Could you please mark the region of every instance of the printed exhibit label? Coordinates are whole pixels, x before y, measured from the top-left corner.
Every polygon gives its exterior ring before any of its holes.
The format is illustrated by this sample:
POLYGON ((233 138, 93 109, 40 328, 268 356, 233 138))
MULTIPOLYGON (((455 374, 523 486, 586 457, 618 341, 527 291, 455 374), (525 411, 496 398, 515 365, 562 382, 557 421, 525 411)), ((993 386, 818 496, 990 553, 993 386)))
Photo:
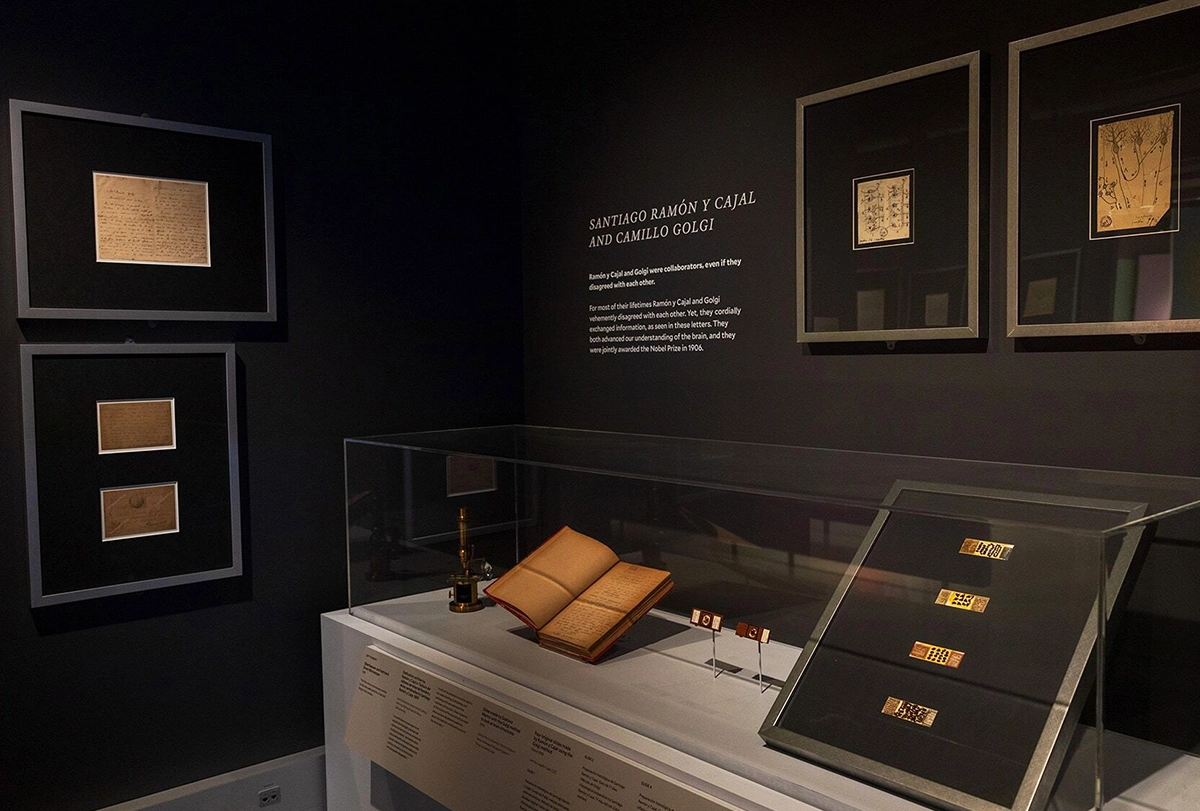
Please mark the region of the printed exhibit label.
POLYGON ((181 265, 211 267, 208 198, 208 182, 93 172, 96 250, 96 261, 135 264, 181 265))
POLYGON ((453 811, 538 811, 542 809, 626 809, 630 811, 733 811, 731 807, 554 728, 399 659, 372 645, 365 649, 360 676, 347 724, 345 744, 453 811))

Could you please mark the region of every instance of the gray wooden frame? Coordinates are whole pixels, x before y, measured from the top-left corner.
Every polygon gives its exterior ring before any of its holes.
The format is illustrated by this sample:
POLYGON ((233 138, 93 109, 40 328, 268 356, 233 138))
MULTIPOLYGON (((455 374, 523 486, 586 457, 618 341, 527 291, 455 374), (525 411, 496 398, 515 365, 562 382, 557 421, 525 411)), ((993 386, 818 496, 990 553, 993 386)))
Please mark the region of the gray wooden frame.
POLYGON ((801 343, 918 340, 979 337, 979 300, 980 240, 981 56, 979 50, 796 99, 796 219, 797 341, 801 343), (805 267, 806 226, 805 221, 805 156, 804 143, 806 107, 966 66, 969 72, 968 129, 968 193, 967 322, 966 326, 871 330, 811 331, 807 330, 806 274, 813 271, 805 267))
MULTIPOLYGON (((1115 605, 1145 528, 1139 523, 1146 512, 1147 504, 918 482, 899 481, 893 486, 823 613, 758 734, 772 745, 951 811, 1035 811, 1047 803, 1088 690, 1082 687, 1098 639, 1103 639, 1103 623, 1115 605), (907 491, 1124 513, 1126 518, 1108 531, 1088 531, 1097 536, 1097 597, 1071 658, 1055 700, 1013 805, 1008 808, 925 778, 777 726, 831 622, 891 514, 891 509, 907 491), (1100 571, 1104 545, 1100 539, 1119 530, 1125 534, 1107 579, 1100 571), (1102 616, 1096 609, 1102 599, 1107 609, 1102 616)), ((1102 688, 1097 685, 1098 701, 1102 708, 1102 688)))
POLYGON ((1022 53, 1200 6, 1200 0, 1170 0, 1157 4, 1009 43, 1008 52, 1007 215, 1007 337, 1102 335, 1193 332, 1200 331, 1200 319, 1181 319, 1041 324, 1021 324, 1019 315, 1020 303, 1019 203, 1020 135, 1020 58, 1022 53))
POLYGON ((271 139, 269 135, 42 103, 9 99, 18 302, 18 318, 186 320, 200 321, 276 321, 277 314, 272 158, 271 139), (213 311, 36 307, 31 305, 29 289, 29 264, 26 215, 23 116, 26 112, 158 130, 165 130, 217 138, 258 142, 263 150, 263 173, 266 305, 263 311, 213 311))
POLYGON ((31 602, 33 608, 236 576, 243 574, 241 525, 235 347, 231 344, 32 344, 21 346, 21 373, 25 463, 27 528, 31 602), (45 593, 42 586, 41 543, 38 494, 36 414, 33 385, 34 361, 36 357, 71 355, 81 356, 114 354, 140 355, 189 354, 223 355, 225 364, 226 414, 228 439, 229 491, 231 522, 231 566, 224 568, 56 593, 45 593))

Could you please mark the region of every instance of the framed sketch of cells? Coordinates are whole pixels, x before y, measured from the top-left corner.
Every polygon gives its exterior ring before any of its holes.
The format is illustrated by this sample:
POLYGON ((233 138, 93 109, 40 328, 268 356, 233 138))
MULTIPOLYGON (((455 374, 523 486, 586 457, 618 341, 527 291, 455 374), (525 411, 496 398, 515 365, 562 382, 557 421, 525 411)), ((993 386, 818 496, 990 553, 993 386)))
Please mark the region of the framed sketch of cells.
POLYGON ((1162 3, 1009 44, 1007 329, 1010 337, 1193 332, 1200 329, 1200 212, 1193 189, 1200 181, 1200 144, 1195 126, 1200 108, 1200 54, 1179 32, 1200 26, 1200 5, 1192 0, 1162 3))

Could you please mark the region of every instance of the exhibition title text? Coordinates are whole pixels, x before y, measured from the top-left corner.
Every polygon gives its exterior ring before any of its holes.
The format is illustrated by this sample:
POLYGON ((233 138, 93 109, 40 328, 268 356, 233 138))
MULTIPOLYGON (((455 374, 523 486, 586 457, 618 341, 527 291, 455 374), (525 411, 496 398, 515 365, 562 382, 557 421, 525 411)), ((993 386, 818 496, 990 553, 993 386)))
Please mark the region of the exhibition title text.
POLYGON ((676 236, 684 236, 713 231, 717 212, 731 211, 741 207, 755 204, 755 191, 751 191, 681 202, 659 208, 642 209, 589 219, 589 230, 594 232, 589 241, 589 248, 631 243, 676 236), (672 223, 658 223, 663 220, 677 220, 672 223))

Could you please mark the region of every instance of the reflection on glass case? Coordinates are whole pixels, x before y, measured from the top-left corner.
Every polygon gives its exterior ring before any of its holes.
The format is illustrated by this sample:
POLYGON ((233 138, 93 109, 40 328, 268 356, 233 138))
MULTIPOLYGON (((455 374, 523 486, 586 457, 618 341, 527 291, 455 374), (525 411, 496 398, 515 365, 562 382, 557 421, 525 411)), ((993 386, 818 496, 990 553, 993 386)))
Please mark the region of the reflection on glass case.
POLYGON ((1177 34, 1200 26, 1200 7, 1191 1, 1163 3, 1016 42, 1009 45, 1008 220, 1008 332, 1010 336, 1073 335, 1197 331, 1200 327, 1200 226, 1196 216, 1197 167, 1200 163, 1200 142, 1190 130, 1200 107, 1200 58, 1189 39, 1177 34))
POLYGON ((1098 635, 1097 594, 1106 595, 1109 611, 1122 590, 1145 528, 1137 523, 1147 504, 898 482, 886 500, 887 505, 939 500, 957 503, 956 517, 881 510, 813 634, 761 732, 768 742, 949 808, 985 811, 1043 807, 1086 695, 1080 689, 1098 635), (1108 577, 1103 587, 1096 582, 1098 549, 1106 550, 1108 577), (1099 539, 1091 533, 1132 522, 1130 529, 1099 539), (1035 523, 1051 515, 1063 526, 1051 529, 1035 523))
POLYGON ((980 91, 981 56, 977 52, 797 99, 797 280, 799 341, 884 341, 978 336, 980 91))
POLYGON ((1198 479, 518 426, 349 439, 345 444, 350 611, 353 615, 816 807, 920 809, 923 803, 971 811, 1092 808, 1098 796, 1155 800, 1157 808, 1182 811, 1200 769, 1200 702, 1191 688, 1200 642, 1200 524, 1198 479), (670 572, 676 586, 594 665, 539 648, 536 634, 488 599, 477 612, 454 613, 451 576, 479 577, 480 590, 565 526, 598 540, 624 561, 670 572), (721 630, 693 622, 697 616, 721 617, 721 630))

